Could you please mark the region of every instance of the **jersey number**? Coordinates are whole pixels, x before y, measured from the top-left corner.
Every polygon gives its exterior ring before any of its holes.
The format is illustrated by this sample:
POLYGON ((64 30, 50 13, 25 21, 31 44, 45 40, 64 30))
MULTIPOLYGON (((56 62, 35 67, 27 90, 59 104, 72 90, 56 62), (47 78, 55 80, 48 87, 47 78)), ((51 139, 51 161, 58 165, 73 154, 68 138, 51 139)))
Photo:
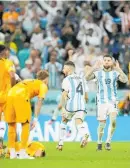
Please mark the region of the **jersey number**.
POLYGON ((79 94, 83 95, 83 91, 82 82, 80 82, 76 89, 76 92, 81 93, 79 94))

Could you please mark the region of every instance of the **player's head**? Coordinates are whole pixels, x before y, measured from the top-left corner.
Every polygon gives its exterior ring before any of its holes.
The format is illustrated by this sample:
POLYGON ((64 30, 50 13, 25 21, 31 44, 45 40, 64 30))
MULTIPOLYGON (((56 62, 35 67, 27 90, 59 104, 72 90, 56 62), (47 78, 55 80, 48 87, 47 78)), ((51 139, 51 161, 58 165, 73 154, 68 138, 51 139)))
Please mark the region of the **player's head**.
POLYGON ((37 75, 37 79, 42 81, 46 84, 48 84, 48 81, 49 75, 48 71, 44 70, 39 70, 41 71, 38 71, 37 75))
POLYGON ((112 68, 113 64, 113 57, 111 55, 107 54, 105 56, 104 54, 103 61, 103 67, 106 69, 112 68))
POLYGON ((7 52, 6 54, 7 50, 6 46, 2 45, 0 45, 0 58, 7 58, 7 52))
POLYGON ((44 150, 40 150, 40 149, 36 151, 34 155, 34 157, 45 157, 46 155, 45 151, 44 150))
POLYGON ((75 70, 75 64, 71 61, 69 61, 65 63, 63 68, 63 72, 65 75, 66 76, 74 72, 75 70))

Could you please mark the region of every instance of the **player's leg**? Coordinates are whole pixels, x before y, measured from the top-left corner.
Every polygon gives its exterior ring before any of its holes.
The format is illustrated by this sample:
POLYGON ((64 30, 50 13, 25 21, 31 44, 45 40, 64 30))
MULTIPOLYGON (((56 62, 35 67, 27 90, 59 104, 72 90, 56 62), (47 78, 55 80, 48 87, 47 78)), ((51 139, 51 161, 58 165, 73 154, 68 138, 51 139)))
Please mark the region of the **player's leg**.
POLYGON ((15 97, 14 104, 15 104, 14 107, 16 115, 16 121, 17 123, 21 123, 22 127, 21 138, 21 150, 19 152, 19 159, 33 159, 33 157, 28 156, 28 154, 26 152, 26 147, 28 142, 30 129, 31 112, 31 105, 29 100, 19 96, 19 98, 15 97))
POLYGON ((64 141, 64 140, 66 133, 67 124, 68 120, 66 118, 66 113, 65 109, 62 109, 62 119, 60 124, 59 137, 59 142, 57 148, 58 150, 62 150, 63 149, 64 141))
POLYGON ((1 112, 3 111, 0 106, 0 138, 3 139, 4 139, 4 137, 6 126, 4 119, 4 114, 1 112))
POLYGON ((84 121, 85 113, 84 111, 79 111, 81 112, 76 112, 75 115, 75 122, 78 132, 81 137, 81 144, 80 145, 81 147, 85 147, 88 141, 88 139, 89 135, 88 135, 86 126, 84 122, 82 121, 84 121))
POLYGON ((59 142, 57 148, 58 150, 62 150, 63 148, 64 143, 64 139, 66 134, 67 123, 70 119, 71 121, 71 119, 74 114, 66 111, 63 107, 62 109, 62 120, 60 124, 60 129, 59 138, 59 142))
POLYGON ((102 138, 104 134, 104 130, 106 125, 107 113, 107 104, 100 104, 99 106, 98 104, 97 117, 98 122, 97 135, 98 136, 97 143, 97 149, 98 151, 102 150, 102 138))
POLYGON ((106 150, 111 150, 111 146, 110 146, 113 135, 116 128, 116 122, 117 112, 116 105, 110 105, 110 111, 109 115, 110 121, 108 129, 108 133, 106 142, 105 147, 106 150), (111 112, 111 111, 115 111, 116 112, 111 112))
POLYGON ((8 123, 8 146, 10 154, 10 159, 12 159, 16 158, 15 144, 16 138, 16 123, 8 123))
POLYGON ((13 97, 9 96, 10 97, 7 97, 6 107, 4 112, 5 120, 8 124, 8 145, 10 154, 10 158, 12 159, 16 158, 15 144, 16 138, 16 118, 15 111, 13 107, 14 103, 13 105, 13 97))

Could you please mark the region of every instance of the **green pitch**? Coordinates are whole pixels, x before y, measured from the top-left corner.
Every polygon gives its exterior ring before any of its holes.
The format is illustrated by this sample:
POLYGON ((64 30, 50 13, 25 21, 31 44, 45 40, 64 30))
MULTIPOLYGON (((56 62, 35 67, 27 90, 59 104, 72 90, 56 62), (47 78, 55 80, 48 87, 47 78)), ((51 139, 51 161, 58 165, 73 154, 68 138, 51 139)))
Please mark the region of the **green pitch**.
POLYGON ((10 160, 8 159, 0 160, 0 168, 130 168, 130 142, 125 142, 117 143, 113 142, 112 145, 112 150, 110 151, 105 151, 105 149, 102 150, 104 151, 98 152, 96 150, 96 143, 89 143, 87 147, 83 149, 79 148, 79 143, 65 143, 64 150, 62 151, 57 151, 56 148, 56 143, 44 143, 44 144, 46 148, 47 155, 45 158, 32 160, 10 160))

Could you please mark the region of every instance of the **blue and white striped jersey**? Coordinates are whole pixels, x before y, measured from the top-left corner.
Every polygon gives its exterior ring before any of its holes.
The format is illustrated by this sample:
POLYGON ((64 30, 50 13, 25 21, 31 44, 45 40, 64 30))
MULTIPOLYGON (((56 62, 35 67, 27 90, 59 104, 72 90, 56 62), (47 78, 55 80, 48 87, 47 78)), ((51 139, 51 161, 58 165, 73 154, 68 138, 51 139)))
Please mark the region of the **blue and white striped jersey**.
POLYGON ((120 74, 116 71, 115 70, 107 72, 103 70, 99 70, 99 71, 94 72, 95 77, 97 80, 98 91, 97 94, 97 103, 100 104, 106 103, 109 102, 116 102, 117 100, 117 82, 119 75, 120 74))
POLYGON ((62 87, 63 90, 68 92, 68 99, 66 105, 66 110, 70 112, 82 111, 86 111, 86 110, 85 93, 88 92, 88 89, 86 80, 78 75, 79 74, 74 73, 70 75, 69 75, 63 80, 62 87))

